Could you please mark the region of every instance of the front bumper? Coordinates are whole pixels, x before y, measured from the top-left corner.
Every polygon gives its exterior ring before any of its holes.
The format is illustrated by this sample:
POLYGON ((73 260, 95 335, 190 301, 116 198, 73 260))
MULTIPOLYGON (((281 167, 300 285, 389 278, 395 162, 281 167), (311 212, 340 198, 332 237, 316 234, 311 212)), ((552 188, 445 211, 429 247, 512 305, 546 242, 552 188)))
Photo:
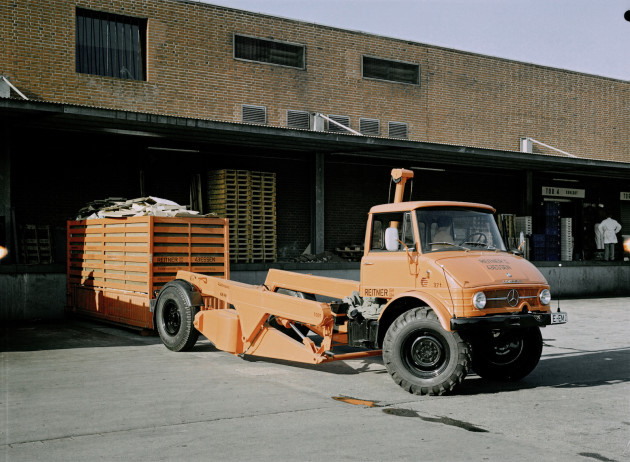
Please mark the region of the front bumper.
MULTIPOLYGON (((479 317, 463 318, 457 318, 451 319, 451 330, 455 331, 459 331, 471 329, 506 329, 510 328, 543 327, 552 324, 552 314, 559 314, 557 313, 516 313, 507 315, 491 315, 479 317)), ((566 322, 553 323, 554 325, 566 322)))

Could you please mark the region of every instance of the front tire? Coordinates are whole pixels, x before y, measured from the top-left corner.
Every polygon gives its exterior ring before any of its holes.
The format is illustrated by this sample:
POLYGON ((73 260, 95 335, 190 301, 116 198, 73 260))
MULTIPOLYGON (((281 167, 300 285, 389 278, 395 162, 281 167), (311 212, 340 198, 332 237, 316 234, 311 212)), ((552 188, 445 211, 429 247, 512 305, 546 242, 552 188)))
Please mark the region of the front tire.
POLYGON ((420 307, 405 312, 394 321, 387 331, 383 343, 383 359, 386 367, 395 382, 408 392, 420 395, 440 395, 450 392, 463 381, 468 371, 470 360, 470 354, 468 344, 462 340, 458 333, 445 331, 435 314, 429 307, 420 307))
POLYGON ((194 327, 194 318, 199 308, 191 305, 191 301, 189 295, 180 284, 168 283, 162 290, 157 301, 155 320, 156 326, 160 337, 164 345, 169 349, 173 351, 188 351, 192 349, 198 339, 199 333, 194 327))
POLYGON ((516 329, 501 331, 492 331, 476 337, 473 341, 473 348, 472 369, 480 376, 487 379, 501 381, 517 381, 531 373, 538 363, 542 353, 543 344, 541 332, 537 326, 525 329, 516 329))

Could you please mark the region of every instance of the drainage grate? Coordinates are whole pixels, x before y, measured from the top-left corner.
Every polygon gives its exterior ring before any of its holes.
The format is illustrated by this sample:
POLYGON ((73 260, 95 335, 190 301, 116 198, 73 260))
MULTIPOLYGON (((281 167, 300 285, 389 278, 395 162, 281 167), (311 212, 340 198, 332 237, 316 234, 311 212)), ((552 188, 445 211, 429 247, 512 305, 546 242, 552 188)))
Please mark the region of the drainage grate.
POLYGON ((266 107, 258 106, 246 105, 242 105, 242 123, 259 124, 263 124, 263 125, 267 123, 266 114, 266 107))

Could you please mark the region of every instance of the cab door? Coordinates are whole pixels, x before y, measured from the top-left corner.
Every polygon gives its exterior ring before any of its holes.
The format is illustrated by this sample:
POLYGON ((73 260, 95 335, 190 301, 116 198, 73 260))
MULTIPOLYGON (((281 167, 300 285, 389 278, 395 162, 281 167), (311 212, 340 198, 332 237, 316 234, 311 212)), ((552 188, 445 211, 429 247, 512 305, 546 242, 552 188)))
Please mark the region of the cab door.
POLYGON ((415 288, 416 284, 417 269, 415 263, 417 256, 417 240, 411 212, 399 212, 395 213, 387 213, 373 214, 369 223, 371 227, 370 240, 365 242, 369 247, 361 262, 361 297, 393 298, 401 293, 415 288))

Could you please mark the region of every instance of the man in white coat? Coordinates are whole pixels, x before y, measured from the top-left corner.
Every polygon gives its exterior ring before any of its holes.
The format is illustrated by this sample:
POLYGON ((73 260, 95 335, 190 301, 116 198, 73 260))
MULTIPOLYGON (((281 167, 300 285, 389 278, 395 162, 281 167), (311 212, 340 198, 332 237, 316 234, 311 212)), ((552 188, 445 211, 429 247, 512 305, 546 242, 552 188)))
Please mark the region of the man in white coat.
POLYGON ((608 214, 608 217, 599 224, 599 229, 603 236, 604 246, 605 244, 604 253, 604 260, 611 261, 615 259, 615 246, 618 242, 616 234, 621 230, 621 225, 608 214))

